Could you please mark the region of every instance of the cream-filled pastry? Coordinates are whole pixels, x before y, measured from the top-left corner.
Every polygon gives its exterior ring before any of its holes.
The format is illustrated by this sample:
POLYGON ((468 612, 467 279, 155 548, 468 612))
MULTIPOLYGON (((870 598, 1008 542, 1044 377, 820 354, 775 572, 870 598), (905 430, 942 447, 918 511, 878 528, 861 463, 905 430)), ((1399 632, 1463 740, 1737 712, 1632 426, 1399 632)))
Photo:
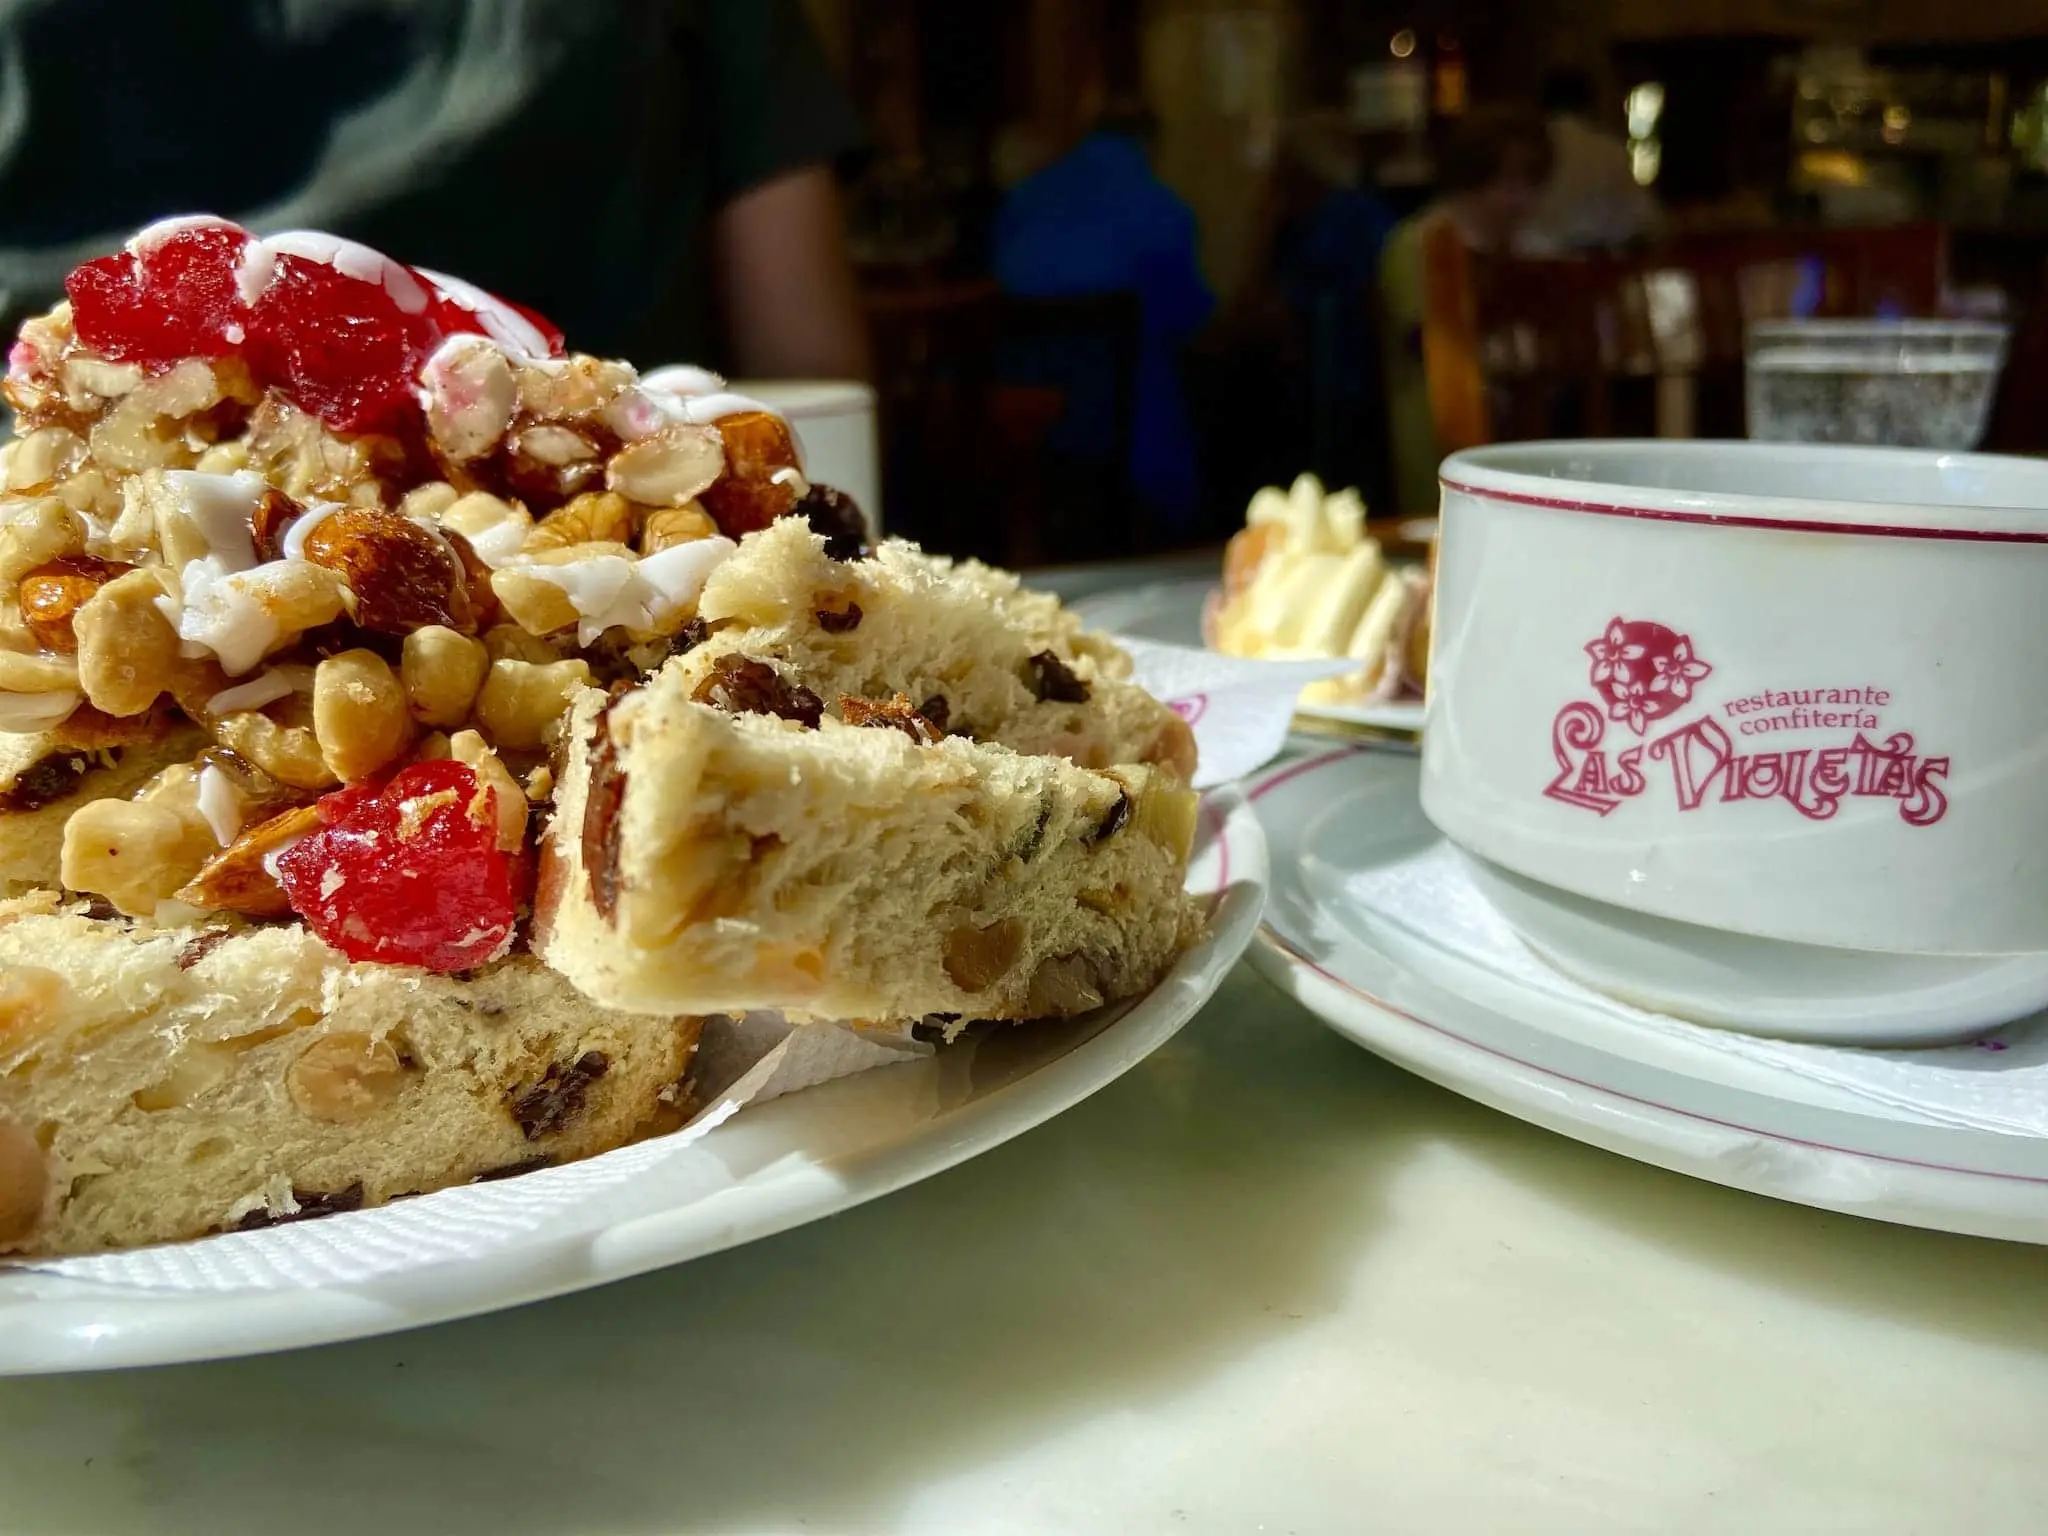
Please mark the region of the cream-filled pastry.
POLYGON ((1355 489, 1330 493, 1313 474, 1303 474, 1289 490, 1261 489, 1249 506, 1246 525, 1226 550, 1223 593, 1208 618, 1209 643, 1228 654, 1271 659, 1349 659, 1359 663, 1355 673, 1311 685, 1302 696, 1310 703, 1378 702, 1423 686, 1430 584, 1425 570, 1393 564, 1366 528, 1366 507, 1355 489))

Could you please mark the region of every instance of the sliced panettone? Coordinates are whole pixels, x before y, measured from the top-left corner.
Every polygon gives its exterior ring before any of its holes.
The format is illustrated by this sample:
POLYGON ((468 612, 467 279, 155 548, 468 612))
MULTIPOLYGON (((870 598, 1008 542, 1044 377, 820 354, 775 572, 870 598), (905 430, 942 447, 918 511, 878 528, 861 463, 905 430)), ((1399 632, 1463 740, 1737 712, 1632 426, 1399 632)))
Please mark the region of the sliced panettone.
POLYGON ((0 447, 0 1255, 85 1253, 329 1213, 598 1153, 671 1125, 703 1011, 766 1008, 887 1025, 1070 1014, 1150 987, 1196 930, 1182 881, 1193 831, 1195 739, 1178 715, 1134 685, 1127 656, 1011 575, 890 543, 867 555, 867 523, 842 493, 809 481, 792 424, 702 369, 658 371, 578 353, 546 318, 459 281, 310 230, 262 237, 218 217, 163 219, 68 276, 65 301, 24 323, 0 381, 15 431, 0 447))
POLYGON ((690 672, 672 665, 647 686, 608 702, 592 692, 576 708, 552 826, 543 843, 535 952, 589 996, 610 1006, 697 1013, 769 1006, 810 1017, 1015 1019, 1074 1014, 1152 987, 1196 929, 1183 882, 1195 826, 1196 796, 1169 771, 1135 763, 1100 770, 940 735, 904 696, 887 702, 841 701, 854 726, 820 713, 799 687, 779 699, 765 662, 750 714, 737 715, 694 701, 690 672))
POLYGON ((593 1005, 531 957, 513 957, 464 979, 348 960, 300 927, 165 929, 90 918, 47 894, 0 903, 0 1254, 53 1255, 125 1247, 378 1204, 400 1196, 591 1156, 677 1122, 669 1101, 696 1044, 699 1020, 616 1013, 593 1005))
POLYGON ((1195 770, 1195 744, 1189 728, 1172 710, 1132 682, 1129 657, 1049 595, 1025 590, 1016 576, 973 562, 933 557, 902 541, 885 541, 870 559, 834 559, 828 541, 794 518, 749 535, 709 579, 697 611, 708 636, 676 663, 694 687, 711 678, 724 657, 741 656, 771 663, 799 678, 836 714, 838 698, 909 699, 944 732, 1002 744, 1024 753, 1050 753, 1096 769, 1123 763, 1151 764, 1186 781, 1195 770))

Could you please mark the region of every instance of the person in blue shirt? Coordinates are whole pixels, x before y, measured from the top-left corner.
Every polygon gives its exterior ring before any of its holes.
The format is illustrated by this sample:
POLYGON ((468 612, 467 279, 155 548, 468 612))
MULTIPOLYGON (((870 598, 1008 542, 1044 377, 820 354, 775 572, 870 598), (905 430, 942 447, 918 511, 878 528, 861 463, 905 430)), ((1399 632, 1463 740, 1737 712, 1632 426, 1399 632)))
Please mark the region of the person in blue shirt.
MULTIPOLYGON (((1163 525, 1184 531, 1193 521, 1199 497, 1199 480, 1192 432, 1177 370, 1179 349, 1207 322, 1215 301, 1199 267, 1197 223, 1190 207, 1160 180, 1151 166, 1152 121, 1141 105, 1120 102, 1104 110, 1092 131, 1069 152, 1014 188, 998 213, 991 245, 995 275, 1005 292, 1026 298, 1067 298, 1131 293, 1140 301, 1142 317, 1129 471, 1134 488, 1163 525)), ((1045 370, 1067 393, 1068 411, 1052 439, 1055 449, 1082 457, 1107 456, 1115 382, 1077 352, 1064 367, 1045 370)))

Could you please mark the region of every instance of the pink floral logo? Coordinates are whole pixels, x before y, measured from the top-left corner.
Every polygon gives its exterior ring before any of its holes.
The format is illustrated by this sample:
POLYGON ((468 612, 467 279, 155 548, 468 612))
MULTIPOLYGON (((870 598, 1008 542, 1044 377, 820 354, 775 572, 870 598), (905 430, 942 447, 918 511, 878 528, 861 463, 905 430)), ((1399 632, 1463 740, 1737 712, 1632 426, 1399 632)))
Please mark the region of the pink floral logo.
POLYGON ((1713 668, 1696 656, 1689 638, 1651 621, 1631 621, 1616 617, 1601 636, 1584 647, 1592 659, 1591 682, 1602 697, 1610 720, 1625 721, 1638 736, 1644 735, 1650 723, 1668 715, 1692 698, 1695 684, 1711 675, 1713 668))
POLYGON ((1209 700, 1205 692, 1175 699, 1169 702, 1169 707, 1187 723, 1191 725, 1199 722, 1206 713, 1209 700))
POLYGON ((1606 817, 1664 781, 1682 813, 1746 802, 1781 800, 1812 822, 1830 821, 1848 800, 1893 800, 1904 823, 1916 827, 1934 826, 1946 816, 1949 757, 1927 754, 1910 731, 1887 728, 1882 713, 1893 704, 1892 690, 1871 684, 1772 687, 1715 669, 1697 655, 1690 637, 1655 622, 1616 617, 1583 650, 1591 660, 1590 681, 1595 697, 1568 700, 1553 717, 1551 748, 1558 771, 1542 793, 1568 805, 1606 817), (1701 685, 1712 676, 1716 695, 1728 693, 1732 675, 1749 691, 1706 704, 1701 685), (1617 732, 1623 724, 1635 734, 1633 743, 1617 732))

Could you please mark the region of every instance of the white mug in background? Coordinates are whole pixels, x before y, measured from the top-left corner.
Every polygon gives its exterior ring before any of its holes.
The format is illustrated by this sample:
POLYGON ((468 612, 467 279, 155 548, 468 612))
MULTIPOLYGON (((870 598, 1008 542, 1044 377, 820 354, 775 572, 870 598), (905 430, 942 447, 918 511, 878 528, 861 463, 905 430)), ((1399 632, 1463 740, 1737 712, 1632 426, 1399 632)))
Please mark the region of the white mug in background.
POLYGON ((730 388, 774 407, 792 423, 804 453, 808 479, 840 489, 854 498, 867 520, 871 537, 880 537, 883 526, 879 445, 875 390, 856 381, 735 381, 730 388))
POLYGON ((2048 1006, 2048 463, 1924 451, 1722 443, 1507 444, 1456 455, 1443 466, 1443 521, 1422 789, 1424 812, 1471 857, 1498 910, 1555 966, 1614 996, 1703 1022, 1862 1045, 1954 1038, 2048 1006))

